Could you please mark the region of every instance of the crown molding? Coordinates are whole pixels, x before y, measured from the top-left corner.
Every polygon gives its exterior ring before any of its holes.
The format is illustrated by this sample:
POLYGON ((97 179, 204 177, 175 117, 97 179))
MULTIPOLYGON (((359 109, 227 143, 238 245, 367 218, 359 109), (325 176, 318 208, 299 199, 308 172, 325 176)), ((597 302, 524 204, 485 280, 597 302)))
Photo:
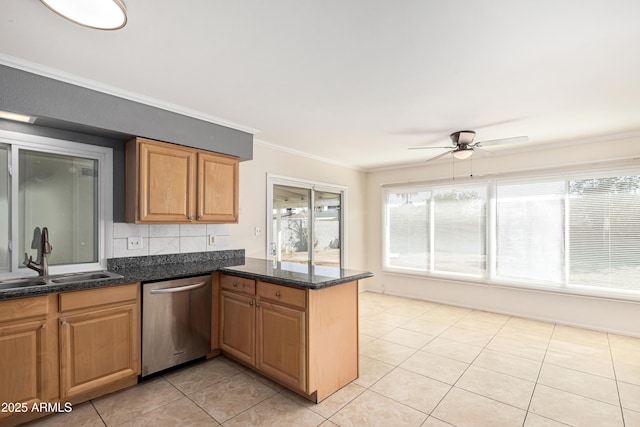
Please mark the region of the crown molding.
POLYGON ((199 111, 122 89, 59 70, 19 58, 0 53, 0 64, 27 72, 103 93, 179 114, 244 132, 254 135, 260 132, 260 130, 221 118, 208 115, 199 111))
POLYGON ((293 149, 275 144, 265 141, 254 138, 254 145, 256 145, 290 154, 295 155, 330 164, 362 172, 366 172, 366 170, 360 167, 350 164, 341 162, 328 158, 315 155, 305 152, 293 149))

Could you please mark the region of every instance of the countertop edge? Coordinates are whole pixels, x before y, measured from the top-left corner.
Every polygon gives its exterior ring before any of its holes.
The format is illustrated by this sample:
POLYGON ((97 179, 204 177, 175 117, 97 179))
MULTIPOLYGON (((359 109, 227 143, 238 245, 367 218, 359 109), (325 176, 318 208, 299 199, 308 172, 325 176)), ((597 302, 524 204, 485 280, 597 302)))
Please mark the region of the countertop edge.
POLYGON ((238 259, 229 259, 220 263, 225 265, 213 265, 205 263, 194 263, 166 264, 161 267, 157 266, 147 266, 135 268, 114 269, 108 270, 124 277, 114 279, 62 284, 51 284, 3 290, 0 290, 0 301, 13 299, 39 296, 61 292, 67 292, 121 285, 131 283, 161 281, 201 275, 206 275, 218 272, 236 276, 305 289, 315 290, 363 279, 374 276, 369 272, 354 271, 354 274, 337 278, 328 277, 316 282, 279 277, 272 275, 235 270, 230 267, 243 266, 238 259), (166 272, 170 269, 171 273, 166 272))

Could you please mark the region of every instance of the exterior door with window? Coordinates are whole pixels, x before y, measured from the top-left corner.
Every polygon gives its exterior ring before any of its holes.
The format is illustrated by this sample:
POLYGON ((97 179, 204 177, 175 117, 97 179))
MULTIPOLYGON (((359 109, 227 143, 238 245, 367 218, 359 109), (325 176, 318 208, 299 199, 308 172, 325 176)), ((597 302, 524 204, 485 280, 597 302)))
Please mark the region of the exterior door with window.
POLYGON ((269 255, 274 260, 294 263, 340 267, 343 263, 342 248, 343 234, 343 208, 344 190, 340 188, 327 188, 305 182, 281 182, 271 182, 271 218, 269 222, 269 255))

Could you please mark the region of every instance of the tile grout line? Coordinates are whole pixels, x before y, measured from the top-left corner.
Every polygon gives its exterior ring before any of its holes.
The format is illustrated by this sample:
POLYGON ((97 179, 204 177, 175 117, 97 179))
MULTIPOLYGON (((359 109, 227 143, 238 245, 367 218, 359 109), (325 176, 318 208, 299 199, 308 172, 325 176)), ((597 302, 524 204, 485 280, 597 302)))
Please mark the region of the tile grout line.
MULTIPOLYGON (((534 387, 531 394, 527 408, 525 418, 523 421, 523 427, 524 427, 527 418, 530 412, 531 406, 533 399, 544 364, 550 344, 551 343, 556 326, 556 323, 554 323, 551 333, 548 338, 545 350, 536 379, 534 383, 534 387)), ((543 417, 549 419, 551 418, 543 417)), ((557 421, 556 419, 552 421, 557 421)), ((535 414, 539 416, 541 415, 535 414)))
POLYGON ((606 335, 611 359, 611 363, 613 371, 614 379, 615 384, 617 393, 619 406, 621 414, 622 421, 623 423, 623 427, 626 426, 626 422, 623 408, 620 393, 619 382, 617 378, 616 370, 616 366, 611 345, 610 335, 608 332, 606 335))

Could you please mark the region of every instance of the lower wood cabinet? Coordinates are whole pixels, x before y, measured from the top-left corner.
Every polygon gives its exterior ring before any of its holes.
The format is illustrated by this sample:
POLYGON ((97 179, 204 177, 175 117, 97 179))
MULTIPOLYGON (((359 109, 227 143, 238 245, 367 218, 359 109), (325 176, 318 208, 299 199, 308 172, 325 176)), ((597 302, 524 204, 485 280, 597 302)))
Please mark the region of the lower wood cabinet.
POLYGON ((358 306, 357 281, 318 290, 309 290, 220 274, 219 281, 221 290, 220 327, 220 342, 222 351, 229 356, 253 368, 274 380, 314 401, 319 402, 358 377, 358 306))
POLYGON ((60 385, 61 399, 67 400, 101 390, 119 384, 135 383, 140 372, 140 292, 138 283, 126 285, 60 294, 60 385))
POLYGON ((306 361, 305 357, 306 351, 306 314, 304 309, 294 308, 289 307, 261 299, 257 311, 256 334, 256 368, 283 384, 301 391, 306 391, 306 361))
POLYGON ((33 410, 34 405, 54 406, 58 403, 64 407, 64 402, 79 403, 137 383, 137 378, 140 370, 140 291, 138 283, 109 287, 0 301, 0 403, 7 404, 6 412, 0 411, 0 426, 13 426, 48 414, 43 411, 33 410))
POLYGON ((29 418, 32 406, 44 402, 48 402, 57 399, 57 335, 55 327, 56 314, 55 299, 46 296, 0 301, 0 379, 0 402, 3 406, 0 416, 0 424, 15 424, 7 419, 29 418))
POLYGON ((221 307, 220 311, 221 321, 221 330, 220 335, 221 349, 231 355, 238 360, 250 365, 255 365, 255 301, 252 297, 223 290, 221 293, 221 307))

